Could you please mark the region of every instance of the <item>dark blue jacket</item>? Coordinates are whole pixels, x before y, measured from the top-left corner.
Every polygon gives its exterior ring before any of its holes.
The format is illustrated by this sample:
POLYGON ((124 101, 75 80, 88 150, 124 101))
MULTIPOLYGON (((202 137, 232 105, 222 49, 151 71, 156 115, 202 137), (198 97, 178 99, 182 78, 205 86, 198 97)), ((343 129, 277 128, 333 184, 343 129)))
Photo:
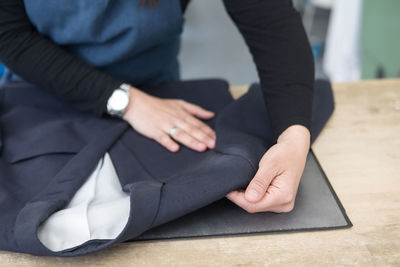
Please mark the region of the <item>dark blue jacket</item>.
MULTIPOLYGON (((76 111, 46 92, 24 82, 14 82, 3 85, 0 90, 1 111, 0 124, 0 249, 42 255, 74 256, 95 252, 116 243, 135 238, 146 230, 184 215, 222 198, 232 190, 246 187, 256 172, 259 160, 272 143, 272 133, 260 86, 254 85, 247 94, 235 101, 231 97, 226 82, 219 80, 203 80, 201 81, 174 82, 146 89, 148 93, 161 97, 180 98, 200 105, 217 113, 216 118, 206 122, 216 130, 217 136, 216 148, 202 153, 182 147, 178 153, 169 152, 157 143, 139 134, 123 121, 107 117, 97 118, 87 113, 76 111), (52 252, 42 245, 36 234, 38 227, 49 215, 65 207, 107 150, 109 152, 118 174, 123 189, 131 194, 131 209, 128 223, 123 232, 114 240, 92 240, 80 246, 59 252, 52 252)), ((328 82, 317 82, 314 100, 313 139, 317 136, 333 110, 332 93, 328 82)))

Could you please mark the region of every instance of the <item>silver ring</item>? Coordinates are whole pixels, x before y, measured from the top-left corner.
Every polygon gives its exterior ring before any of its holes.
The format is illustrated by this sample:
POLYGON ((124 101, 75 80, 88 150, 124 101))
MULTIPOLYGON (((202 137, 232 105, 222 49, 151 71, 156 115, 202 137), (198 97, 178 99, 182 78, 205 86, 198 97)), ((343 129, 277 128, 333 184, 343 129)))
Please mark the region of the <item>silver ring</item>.
POLYGON ((173 136, 178 128, 177 126, 173 126, 169 131, 169 135, 172 136, 173 136))

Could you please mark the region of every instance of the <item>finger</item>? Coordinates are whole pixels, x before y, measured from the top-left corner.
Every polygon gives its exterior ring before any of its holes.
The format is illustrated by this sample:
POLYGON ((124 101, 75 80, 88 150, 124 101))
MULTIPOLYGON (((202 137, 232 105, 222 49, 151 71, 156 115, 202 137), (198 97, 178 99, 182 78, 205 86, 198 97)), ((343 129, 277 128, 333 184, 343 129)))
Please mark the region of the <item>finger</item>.
POLYGON ((274 212, 280 212, 284 211, 281 204, 279 203, 277 198, 273 195, 267 194, 260 201, 256 203, 246 200, 244 192, 235 190, 226 195, 227 198, 234 203, 243 209, 250 213, 261 212, 265 212, 269 211, 274 212))
POLYGON ((194 150, 201 152, 207 149, 206 145, 196 139, 189 134, 184 130, 178 127, 172 136, 172 138, 176 141, 177 141, 194 150))
POLYGON ((275 168, 269 164, 268 163, 264 163, 264 165, 258 169, 258 170, 254 177, 251 181, 246 189, 245 196, 246 200, 252 202, 257 202, 261 200, 267 191, 269 186, 276 175, 275 168))
POLYGON ((206 110, 199 106, 185 101, 182 101, 181 103, 184 109, 191 114, 203 119, 211 119, 215 114, 214 112, 206 110))
POLYGON ((253 213, 257 212, 264 211, 264 207, 258 207, 261 205, 258 203, 253 203, 246 200, 244 194, 245 196, 244 192, 240 191, 233 191, 226 195, 227 198, 238 206, 250 213, 253 213))
POLYGON ((166 133, 162 132, 160 132, 155 139, 155 140, 170 151, 173 152, 177 152, 179 149, 179 145, 170 138, 166 133))
POLYGON ((215 147, 215 139, 206 134, 203 130, 197 127, 185 122, 180 121, 176 123, 177 126, 182 129, 197 140, 201 142, 211 149, 215 147))
POLYGON ((215 142, 216 135, 215 131, 209 126, 205 123, 195 117, 191 116, 193 115, 188 115, 185 119, 186 122, 200 129, 201 130, 206 134, 211 137, 215 142))

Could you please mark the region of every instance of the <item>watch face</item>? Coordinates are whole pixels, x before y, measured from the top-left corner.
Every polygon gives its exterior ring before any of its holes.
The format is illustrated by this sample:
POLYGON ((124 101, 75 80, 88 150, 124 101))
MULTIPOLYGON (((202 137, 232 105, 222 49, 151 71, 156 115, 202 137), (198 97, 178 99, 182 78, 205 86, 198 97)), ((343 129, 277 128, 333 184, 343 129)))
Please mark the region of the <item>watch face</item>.
POLYGON ((128 104, 129 100, 127 94, 122 90, 115 90, 115 91, 110 99, 109 105, 113 110, 120 111, 126 108, 128 104))

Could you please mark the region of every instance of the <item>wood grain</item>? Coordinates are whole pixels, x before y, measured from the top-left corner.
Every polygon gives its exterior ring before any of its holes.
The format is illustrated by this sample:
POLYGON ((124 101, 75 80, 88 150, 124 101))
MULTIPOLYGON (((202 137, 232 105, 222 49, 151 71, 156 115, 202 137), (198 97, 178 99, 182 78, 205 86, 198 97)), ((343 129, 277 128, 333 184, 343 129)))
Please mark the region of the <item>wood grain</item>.
MULTIPOLYGON (((0 266, 43 266, 47 265, 82 266, 210 266, 327 266, 400 266, 400 80, 384 80, 353 83, 334 84, 336 108, 333 116, 313 146, 314 151, 354 225, 352 229, 296 233, 167 241, 128 243, 120 244, 101 252, 83 257, 71 258, 37 257, 18 253, 0 252, 0 266)), ((232 91, 236 97, 246 91, 246 87, 233 87, 232 91)))

